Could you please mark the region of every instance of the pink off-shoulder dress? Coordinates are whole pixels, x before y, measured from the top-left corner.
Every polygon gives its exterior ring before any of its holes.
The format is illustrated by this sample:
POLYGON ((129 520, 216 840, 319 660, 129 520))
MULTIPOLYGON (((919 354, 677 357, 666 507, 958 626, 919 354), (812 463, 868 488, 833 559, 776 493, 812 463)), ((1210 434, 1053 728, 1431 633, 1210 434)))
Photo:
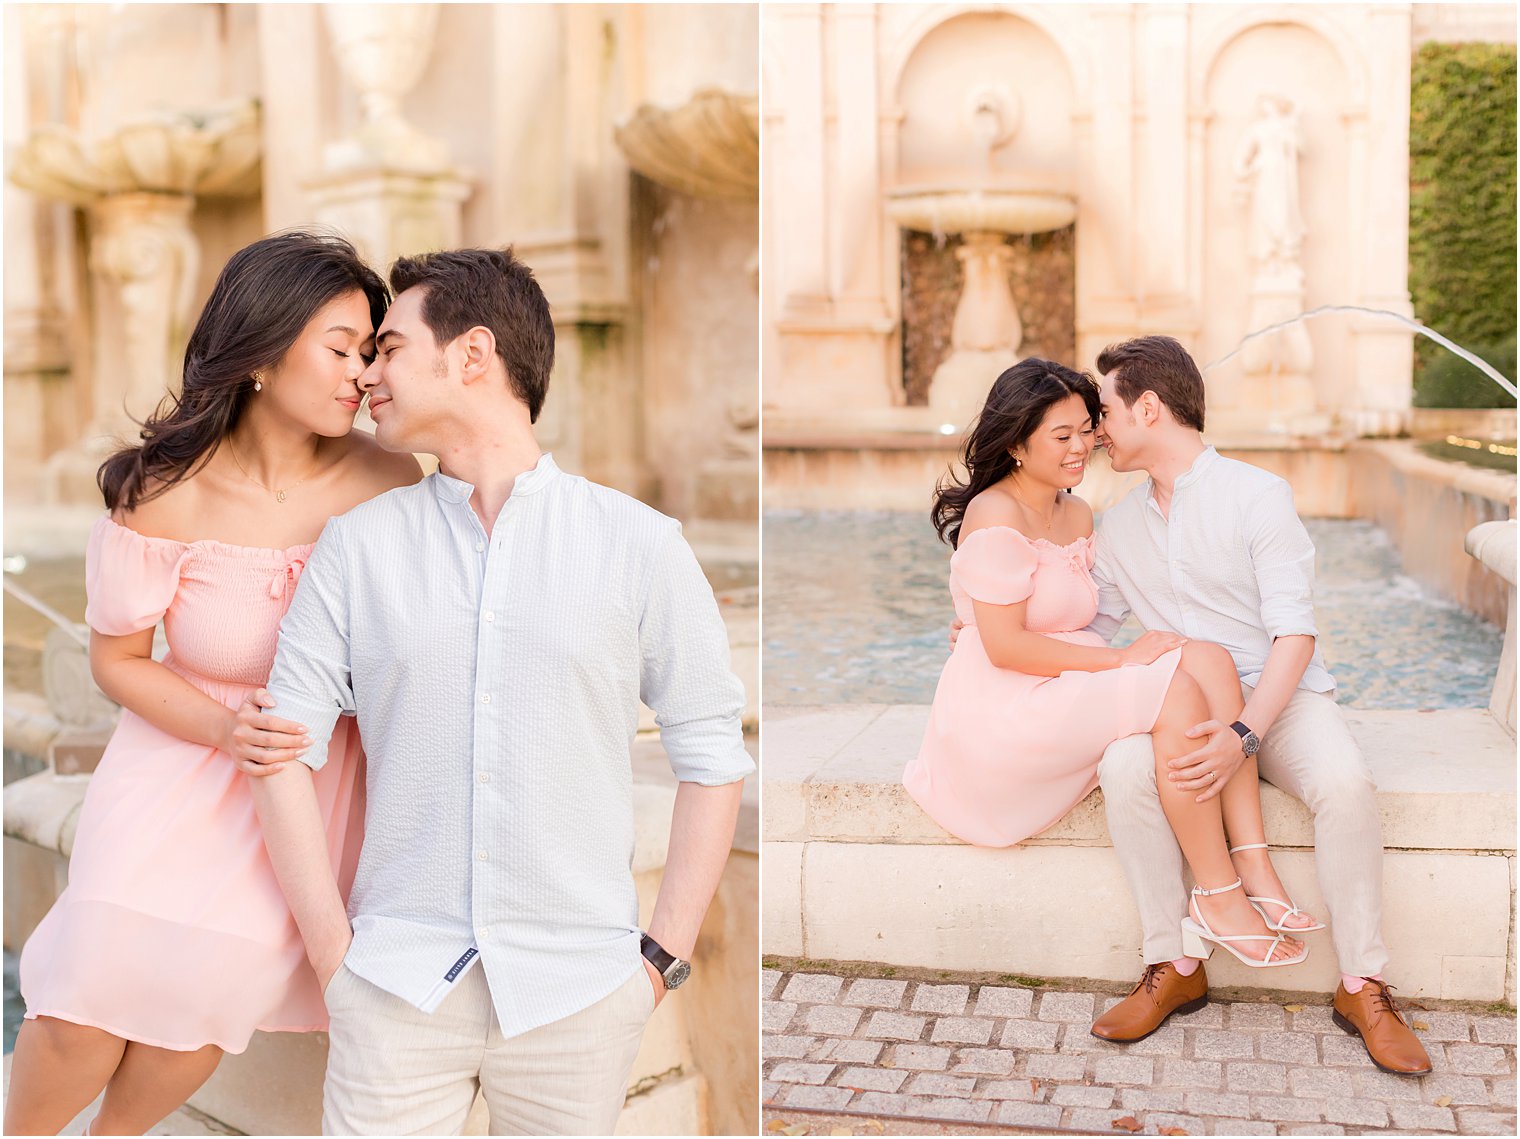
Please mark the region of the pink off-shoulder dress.
POLYGON ((1015 844, 1052 826, 1097 785, 1097 768, 1106 747, 1120 737, 1151 732, 1182 653, 1174 649, 1151 663, 1095 672, 1069 671, 1055 677, 1030 675, 992 665, 976 628, 973 600, 993 605, 1027 602, 1025 628, 1074 645, 1104 647, 1102 637, 1084 630, 1097 613, 1098 595, 1090 574, 1094 553, 1092 535, 1063 546, 1027 538, 1013 528, 994 526, 966 535, 951 560, 950 588, 957 617, 965 624, 937 686, 928 727, 917 758, 907 765, 903 783, 916 802, 946 831, 974 845, 1001 847, 1015 844))
MULTIPOLYGON (((194 1050, 212 1043, 233 1054, 245 1050, 253 1031, 313 1031, 328 1027, 322 995, 265 850, 248 783, 225 752, 171 736, 125 709, 85 794, 70 862, 68 886, 23 947, 19 979, 29 1018, 48 1015, 170 1050, 194 1050)), ((162 617, 170 650, 163 663, 203 693, 231 708, 268 679, 280 624, 311 546, 282 550, 148 538, 102 517, 91 532, 86 555, 87 624, 106 635, 124 635, 154 627, 162 617)), ((313 776, 333 867, 345 896, 352 882, 363 824, 363 758, 352 720, 342 718, 334 735, 330 762, 313 776)))

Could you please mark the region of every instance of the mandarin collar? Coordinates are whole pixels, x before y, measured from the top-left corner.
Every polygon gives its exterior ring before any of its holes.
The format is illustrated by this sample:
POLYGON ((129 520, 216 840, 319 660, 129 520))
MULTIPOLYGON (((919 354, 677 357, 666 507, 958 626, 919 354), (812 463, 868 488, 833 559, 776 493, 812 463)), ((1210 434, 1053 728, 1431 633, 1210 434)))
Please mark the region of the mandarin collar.
MULTIPOLYGON (((511 499, 533 493, 545 487, 561 473, 550 452, 543 452, 533 468, 519 474, 514 481, 511 499)), ((440 500, 455 504, 467 502, 476 489, 472 483, 446 475, 439 469, 429 476, 433 481, 434 492, 440 500)))
MULTIPOLYGON (((1185 472, 1178 476, 1174 484, 1173 493, 1174 501, 1177 492, 1197 480, 1218 458, 1217 449, 1212 445, 1207 445, 1185 472)), ((1150 508, 1160 513, 1160 509, 1156 502, 1154 479, 1149 479, 1146 500, 1150 508)))

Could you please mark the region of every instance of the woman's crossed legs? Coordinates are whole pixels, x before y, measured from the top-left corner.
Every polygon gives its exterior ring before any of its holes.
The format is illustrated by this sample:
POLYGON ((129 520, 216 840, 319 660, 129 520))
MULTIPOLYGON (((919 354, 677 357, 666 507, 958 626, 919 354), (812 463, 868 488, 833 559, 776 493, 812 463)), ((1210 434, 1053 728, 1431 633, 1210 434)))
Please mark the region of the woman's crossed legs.
MULTIPOLYGON (((1190 641, 1182 648, 1183 655, 1152 732, 1157 788, 1163 810, 1198 886, 1206 890, 1224 889, 1240 877, 1245 888, 1197 898, 1196 904, 1208 926, 1223 935, 1260 935, 1264 940, 1233 943, 1244 954, 1257 960, 1296 958, 1302 946, 1289 938, 1272 947, 1273 933, 1245 895, 1284 896, 1265 849, 1230 855, 1228 846, 1264 842, 1257 766, 1254 758, 1247 758, 1219 794, 1199 804, 1196 789, 1186 790, 1169 778, 1168 762, 1197 749, 1203 742, 1185 735, 1190 728, 1211 718, 1227 724, 1238 718, 1243 707, 1237 671, 1227 651, 1211 643, 1190 641)), ((1300 924, 1312 924, 1312 919, 1299 918, 1300 924)))

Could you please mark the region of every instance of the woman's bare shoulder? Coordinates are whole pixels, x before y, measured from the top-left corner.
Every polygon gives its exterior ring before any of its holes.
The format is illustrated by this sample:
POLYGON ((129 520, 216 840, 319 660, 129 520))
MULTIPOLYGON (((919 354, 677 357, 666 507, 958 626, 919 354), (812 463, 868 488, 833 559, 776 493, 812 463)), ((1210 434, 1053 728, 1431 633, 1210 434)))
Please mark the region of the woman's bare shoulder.
POLYGON ((166 486, 161 480, 152 479, 145 491, 146 497, 130 510, 119 507, 110 515, 115 522, 146 537, 180 541, 191 541, 203 512, 204 496, 199 480, 191 476, 166 486))
POLYGON ((1022 532, 1025 524, 1023 513, 1015 497, 997 486, 992 486, 977 494, 967 506, 962 522, 961 533, 965 535, 980 529, 996 526, 1008 527, 1022 532))

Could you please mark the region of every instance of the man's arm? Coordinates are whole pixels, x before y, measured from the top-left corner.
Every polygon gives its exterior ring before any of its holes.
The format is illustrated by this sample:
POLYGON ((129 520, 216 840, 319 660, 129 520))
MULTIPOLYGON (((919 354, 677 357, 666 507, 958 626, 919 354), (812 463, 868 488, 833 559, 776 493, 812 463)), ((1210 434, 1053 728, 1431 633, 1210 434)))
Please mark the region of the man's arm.
MULTIPOLYGON (((1273 638, 1263 670, 1239 720, 1263 739, 1298 687, 1313 656, 1317 634, 1313 611, 1314 548, 1293 504, 1291 488, 1280 482, 1256 502, 1247 536, 1261 600, 1260 615, 1263 629, 1273 638)), ((1209 736, 1204 747, 1168 763, 1187 781, 1195 781, 1208 769, 1217 775, 1197 797, 1202 802, 1220 793, 1244 758, 1240 736, 1214 719, 1188 730, 1189 737, 1209 736)))
POLYGON ((1094 564, 1091 570, 1091 576, 1098 594, 1097 613, 1086 628, 1096 633, 1109 644, 1132 611, 1114 580, 1114 576, 1103 541, 1097 539, 1094 564))
MULTIPOLYGON (((742 779, 755 769, 742 742, 743 687, 731 670, 726 630, 708 582, 678 529, 672 528, 654 559, 640 623, 641 699, 655 711, 663 746, 679 782, 661 887, 647 933, 670 953, 688 959, 730 853, 742 792, 742 779)), ((658 1002, 665 993, 663 981, 648 960, 644 961, 658 1002)))
POLYGON ((282 625, 277 653, 266 692, 257 692, 238 714, 246 720, 258 715, 258 703, 278 708, 281 714, 306 725, 311 744, 308 751, 276 774, 252 781, 251 789, 273 868, 296 922, 323 990, 347 952, 353 934, 329 858, 325 830, 317 803, 312 774, 327 762, 329 745, 338 715, 355 711, 349 666, 348 575, 340 533, 335 533, 335 521, 329 523, 312 554, 282 625))

